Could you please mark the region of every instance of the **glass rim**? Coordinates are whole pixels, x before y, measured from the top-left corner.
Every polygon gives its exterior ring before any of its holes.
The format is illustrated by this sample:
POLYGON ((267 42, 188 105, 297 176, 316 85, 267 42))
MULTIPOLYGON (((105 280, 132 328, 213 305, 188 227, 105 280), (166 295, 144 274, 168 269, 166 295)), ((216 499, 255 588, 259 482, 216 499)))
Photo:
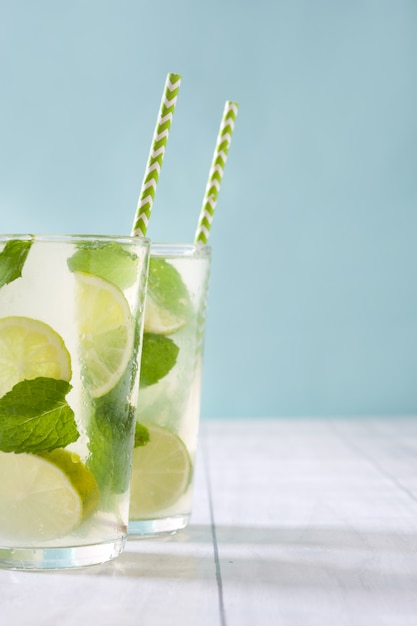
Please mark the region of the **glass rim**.
POLYGON ((151 239, 151 246, 150 250, 151 256, 154 255, 168 257, 194 257, 209 258, 211 255, 211 247, 200 243, 163 242, 156 242, 151 239))
POLYGON ((149 238, 130 235, 112 235, 90 234, 24 234, 20 233, 12 234, 8 234, 0 233, 0 241, 6 242, 12 240, 26 241, 51 242, 55 243, 60 242, 66 243, 71 242, 71 243, 79 241, 85 242, 89 241, 94 242, 111 242, 116 241, 120 243, 135 244, 142 242, 148 246, 150 246, 151 241, 149 238))

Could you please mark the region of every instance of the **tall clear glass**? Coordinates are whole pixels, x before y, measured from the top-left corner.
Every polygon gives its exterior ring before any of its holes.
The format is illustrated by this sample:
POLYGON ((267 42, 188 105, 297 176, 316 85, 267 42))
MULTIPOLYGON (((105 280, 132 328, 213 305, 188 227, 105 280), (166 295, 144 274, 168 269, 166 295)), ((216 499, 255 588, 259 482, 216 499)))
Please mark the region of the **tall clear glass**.
POLYGON ((208 246, 188 244, 166 244, 152 243, 146 302, 139 398, 132 473, 129 524, 129 536, 145 536, 176 532, 187 525, 191 514, 194 466, 198 437, 202 375, 204 328, 207 304, 211 251, 208 246))
POLYGON ((134 237, 86 236, 2 236, 0 240, 0 567, 28 569, 66 568, 102 563, 117 556, 123 549, 127 535, 129 487, 139 373, 144 304, 150 245, 148 240, 134 237))

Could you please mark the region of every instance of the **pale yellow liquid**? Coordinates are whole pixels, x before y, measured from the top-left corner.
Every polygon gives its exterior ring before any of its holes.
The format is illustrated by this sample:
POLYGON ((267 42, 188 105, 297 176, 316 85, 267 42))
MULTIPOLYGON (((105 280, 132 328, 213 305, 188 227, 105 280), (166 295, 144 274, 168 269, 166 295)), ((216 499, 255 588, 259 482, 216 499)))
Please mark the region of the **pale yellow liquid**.
MULTIPOLYGON (((164 258, 176 268, 188 290, 192 305, 192 313, 186 326, 168 336, 179 348, 176 364, 166 376, 153 385, 140 389, 138 405, 138 421, 146 426, 156 425, 167 429, 180 437, 187 449, 194 469, 199 427, 202 379, 203 339, 210 261, 208 257, 198 258, 184 258, 172 256, 164 258)), ((155 512, 151 515, 140 517, 131 515, 129 522, 129 534, 136 535, 157 534, 161 532, 174 532, 185 525, 191 515, 193 480, 191 480, 185 492, 172 504, 155 512)), ((135 483, 132 479, 131 490, 135 490, 135 483)))
MULTIPOLYGON (((0 318, 11 316, 24 316, 45 322, 61 336, 71 356, 72 377, 70 382, 73 388, 66 398, 74 413, 80 437, 77 441, 69 445, 67 449, 77 453, 83 462, 88 464, 90 454, 89 441, 89 428, 92 410, 92 403, 87 384, 81 373, 82 367, 79 356, 77 329, 77 309, 75 303, 75 293, 76 285, 74 275, 68 268, 67 260, 77 249, 75 245, 67 242, 33 243, 23 269, 22 277, 0 288, 0 318)), ((15 550, 31 548, 34 555, 40 548, 39 567, 61 567, 57 548, 77 549, 83 546, 93 546, 116 543, 126 536, 128 517, 128 476, 126 476, 126 488, 121 492, 108 492, 102 495, 97 509, 69 534, 46 540, 40 540, 41 529, 33 529, 33 535, 36 539, 27 538, 24 542, 9 532, 2 534, 0 522, 0 563, 6 547, 15 550), (56 565, 49 564, 46 556, 48 549, 55 549, 56 565)), ((139 294, 139 281, 123 292, 132 313, 132 324, 137 324, 141 304, 139 294)), ((105 561, 117 553, 107 555, 95 549, 90 558, 75 550, 74 554, 80 554, 80 564, 105 561)), ((129 247, 129 251, 139 255, 138 277, 146 265, 146 251, 142 248, 129 247)), ((134 423, 126 436, 126 454, 130 460, 134 423)), ((63 558, 62 567, 78 565, 76 557, 67 560, 63 558)), ((30 557, 22 557, 22 567, 31 567, 30 557)), ((4 562, 10 565, 6 558, 4 562)))

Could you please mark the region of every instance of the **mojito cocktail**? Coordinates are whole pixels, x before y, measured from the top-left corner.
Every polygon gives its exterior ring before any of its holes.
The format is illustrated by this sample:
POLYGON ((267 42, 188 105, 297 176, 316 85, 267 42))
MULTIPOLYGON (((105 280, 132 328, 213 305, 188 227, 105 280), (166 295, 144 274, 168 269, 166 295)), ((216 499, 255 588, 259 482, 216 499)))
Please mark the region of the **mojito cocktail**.
POLYGON ((145 288, 149 257, 149 242, 142 238, 125 237, 49 236, 0 236, 0 566, 16 568, 54 568, 82 566, 106 561, 121 553, 127 533, 129 487, 139 372, 145 288))
POLYGON ((204 245, 152 244, 146 301, 139 397, 131 485, 129 535, 143 536, 174 532, 186 526, 191 514, 193 477, 200 415, 204 328, 207 300, 210 263, 210 248, 204 245))

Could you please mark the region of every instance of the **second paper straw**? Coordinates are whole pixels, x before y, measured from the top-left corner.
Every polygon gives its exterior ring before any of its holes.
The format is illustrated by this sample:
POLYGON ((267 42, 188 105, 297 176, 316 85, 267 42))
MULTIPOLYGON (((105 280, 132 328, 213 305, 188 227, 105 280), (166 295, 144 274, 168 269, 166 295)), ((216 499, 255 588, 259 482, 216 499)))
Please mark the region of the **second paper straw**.
POLYGON ((226 162, 238 109, 238 102, 226 101, 210 171, 195 236, 195 243, 207 244, 212 221, 226 162))
POLYGON ((156 124, 150 152, 141 188, 134 220, 132 232, 133 236, 146 236, 148 224, 153 204, 155 193, 164 156, 168 137, 181 82, 181 75, 170 73, 167 77, 156 124))

